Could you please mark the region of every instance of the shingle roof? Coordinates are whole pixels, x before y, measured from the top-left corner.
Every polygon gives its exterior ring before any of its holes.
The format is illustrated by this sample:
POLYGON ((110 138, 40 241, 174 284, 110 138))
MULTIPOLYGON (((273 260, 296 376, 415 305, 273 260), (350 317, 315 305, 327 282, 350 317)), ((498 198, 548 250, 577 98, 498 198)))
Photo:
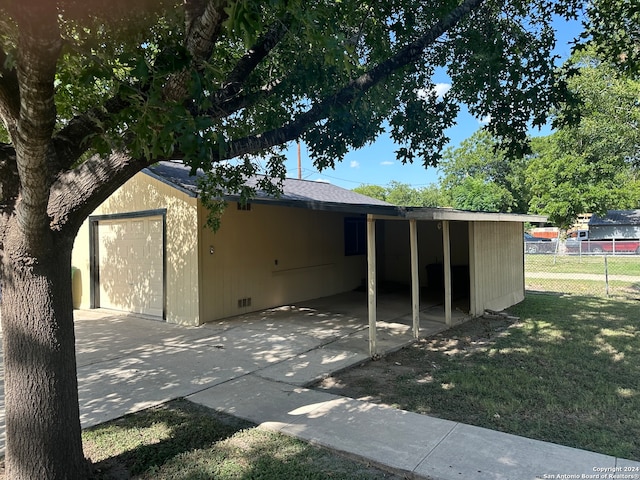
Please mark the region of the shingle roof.
MULTIPOLYGON (((264 192, 258 191, 256 197, 250 202, 260 204, 267 204, 318 210, 335 211, 352 214, 367 214, 425 220, 481 221, 536 222, 546 221, 546 217, 529 215, 462 211, 445 208, 428 208, 400 207, 331 184, 306 180, 286 179, 283 184, 283 194, 277 198, 268 195, 264 192)), ((142 171, 148 175, 194 197, 198 197, 198 187, 197 178, 203 175, 203 171, 198 171, 195 177, 190 175, 190 168, 179 162, 162 161, 142 171)), ((238 200, 238 196, 230 195, 224 198, 232 201, 238 200)), ((247 183, 254 186, 258 178, 251 178, 247 183)))
MULTIPOLYGON (((339 187, 330 183, 314 181, 285 178, 283 185, 283 192, 281 196, 282 199, 307 201, 332 202, 365 205, 394 206, 387 202, 360 194, 356 192, 339 187)), ((250 185, 255 185, 257 179, 252 179, 246 183, 250 185)))
MULTIPOLYGON (((266 203, 317 209, 352 211, 356 213, 377 213, 391 215, 396 215, 400 214, 398 207, 386 202, 363 195, 328 183, 286 178, 283 183, 283 192, 278 199, 261 191, 256 191, 256 198, 251 202, 258 203, 266 203)), ((147 174, 177 188, 194 197, 198 195, 197 177, 202 176, 204 172, 198 171, 195 177, 190 175, 190 168, 181 163, 164 161, 142 170, 147 174)), ((251 178, 246 183, 251 186, 255 185, 259 178, 251 178)), ((226 199, 235 200, 238 196, 230 195, 226 199)))
POLYGON ((640 225, 640 210, 609 210, 605 216, 601 217, 597 215, 592 215, 589 221, 589 225, 640 225))

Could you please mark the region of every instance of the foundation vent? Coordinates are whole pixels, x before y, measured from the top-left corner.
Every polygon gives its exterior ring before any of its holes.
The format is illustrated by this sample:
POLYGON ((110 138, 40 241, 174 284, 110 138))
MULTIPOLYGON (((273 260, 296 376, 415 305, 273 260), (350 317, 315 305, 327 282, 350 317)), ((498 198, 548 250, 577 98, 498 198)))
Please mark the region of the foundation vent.
POLYGON ((238 299, 238 308, 243 308, 250 307, 251 305, 251 297, 248 297, 244 298, 238 299))

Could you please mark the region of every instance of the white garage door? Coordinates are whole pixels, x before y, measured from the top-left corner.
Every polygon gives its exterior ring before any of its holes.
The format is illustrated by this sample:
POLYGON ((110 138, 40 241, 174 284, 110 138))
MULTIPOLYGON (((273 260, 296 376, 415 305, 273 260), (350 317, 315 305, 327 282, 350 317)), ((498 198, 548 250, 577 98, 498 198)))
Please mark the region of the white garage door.
POLYGON ((104 220, 98 221, 98 234, 97 242, 99 273, 99 307, 161 317, 163 313, 163 220, 160 216, 123 219, 104 220))

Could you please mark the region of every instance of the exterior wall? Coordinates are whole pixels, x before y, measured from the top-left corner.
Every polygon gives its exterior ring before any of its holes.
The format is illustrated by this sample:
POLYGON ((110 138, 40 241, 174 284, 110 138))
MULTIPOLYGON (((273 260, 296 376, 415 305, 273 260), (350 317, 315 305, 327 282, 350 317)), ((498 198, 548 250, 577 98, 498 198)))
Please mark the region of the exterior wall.
MULTIPOLYGON (((200 324, 198 304, 198 233, 197 200, 143 173, 139 173, 116 192, 93 212, 92 215, 106 215, 162 209, 166 209, 166 260, 165 265, 166 283, 165 287, 166 303, 166 321, 173 323, 196 325, 200 324)), ((72 264, 75 268, 74 289, 74 303, 77 308, 90 308, 89 223, 87 219, 80 230, 75 241, 72 260, 72 264)))
MULTIPOLYGON (((409 221, 395 221, 385 221, 384 236, 384 280, 401 283, 410 284, 411 276, 409 221)), ((427 266, 433 264, 442 264, 444 258, 442 230, 438 228, 439 221, 419 221, 417 225, 418 233, 418 258, 420 270, 420 286, 428 286, 427 266)), ((468 222, 450 222, 451 266, 469 266, 468 222)))
POLYGON ((485 309, 501 310, 524 300, 524 252, 522 240, 523 228, 522 223, 512 222, 473 222, 470 232, 471 302, 471 315, 481 315, 485 309))
POLYGON ((451 262, 452 266, 469 266, 469 222, 463 221, 450 221, 450 246, 451 262))
POLYGON ((384 228, 376 230, 376 248, 379 254, 377 259, 378 281, 382 282, 386 281, 399 283, 410 284, 411 278, 411 269, 410 248, 409 221, 381 220, 376 220, 376 224, 383 224, 384 228))
POLYGON ((203 207, 199 208, 200 264, 200 318, 206 322, 244 313, 349 291, 361 285, 366 276, 366 255, 344 256, 344 218, 349 215, 305 209, 252 204, 250 210, 239 210, 236 203, 230 202, 222 217, 220 230, 215 233, 204 227, 207 212, 203 207))

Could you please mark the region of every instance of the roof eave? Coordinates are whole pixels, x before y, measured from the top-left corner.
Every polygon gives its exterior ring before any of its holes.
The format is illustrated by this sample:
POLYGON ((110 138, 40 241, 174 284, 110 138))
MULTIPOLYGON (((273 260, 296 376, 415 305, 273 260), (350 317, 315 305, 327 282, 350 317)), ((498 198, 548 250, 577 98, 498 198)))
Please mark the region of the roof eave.
POLYGON ((547 221, 547 217, 540 215, 482 212, 474 212, 451 209, 435 208, 408 208, 404 216, 409 219, 424 220, 430 220, 473 221, 518 222, 542 223, 547 221))
POLYGON ((163 176, 157 174, 150 169, 145 167, 142 172, 164 184, 174 188, 178 190, 183 193, 184 193, 193 198, 197 198, 198 196, 197 192, 184 187, 180 184, 173 181, 163 176))
MULTIPOLYGON (((249 200, 249 203, 267 205, 297 208, 302 208, 312 210, 338 212, 356 214, 363 214, 382 215, 396 217, 402 217, 402 209, 392 205, 353 204, 338 202, 334 202, 307 200, 275 199, 260 197, 255 197, 249 200)), ((240 196, 225 196, 223 200, 236 202, 240 200, 240 196)))

